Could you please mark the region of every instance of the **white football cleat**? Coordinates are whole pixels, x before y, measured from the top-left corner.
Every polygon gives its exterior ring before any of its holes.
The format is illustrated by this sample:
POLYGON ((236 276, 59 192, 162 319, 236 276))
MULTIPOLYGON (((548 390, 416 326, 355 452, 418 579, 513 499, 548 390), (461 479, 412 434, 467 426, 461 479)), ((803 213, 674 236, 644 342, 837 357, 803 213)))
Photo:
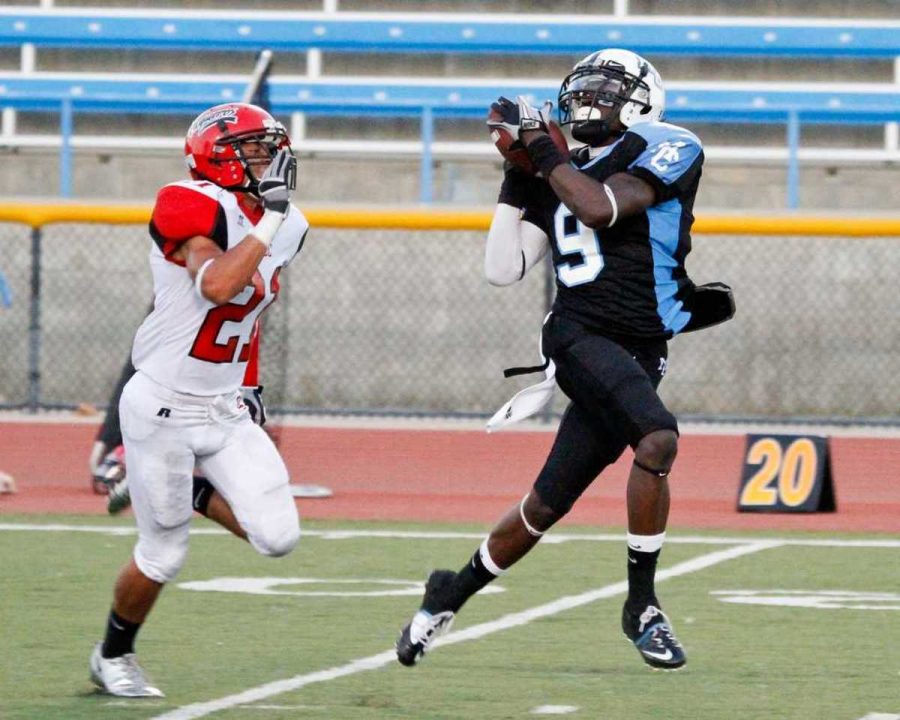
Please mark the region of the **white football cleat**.
POLYGON ((454 581, 457 573, 447 570, 437 570, 432 572, 427 581, 422 606, 403 629, 395 645, 398 661, 405 666, 414 666, 428 652, 436 639, 450 630, 455 617, 455 612, 449 609, 433 613, 425 609, 425 606, 434 607, 443 605, 441 598, 454 581))
POLYGON ((395 646, 398 659, 401 664, 408 666, 414 666, 429 651, 435 639, 449 631, 453 623, 454 613, 448 610, 434 615, 423 610, 419 610, 408 625, 404 627, 395 646))
POLYGON ((120 697, 164 697, 163 693, 157 688, 152 685, 137 661, 135 654, 131 653, 116 658, 103 658, 101 654, 101 644, 97 643, 90 657, 90 674, 92 682, 99 688, 108 694, 120 697))

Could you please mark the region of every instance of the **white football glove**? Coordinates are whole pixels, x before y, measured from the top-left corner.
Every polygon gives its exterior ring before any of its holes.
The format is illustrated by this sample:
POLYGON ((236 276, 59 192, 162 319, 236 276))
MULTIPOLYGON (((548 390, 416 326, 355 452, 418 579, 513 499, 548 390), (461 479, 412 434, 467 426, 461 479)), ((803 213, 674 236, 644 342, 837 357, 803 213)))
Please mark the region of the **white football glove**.
POLYGON ((491 105, 492 116, 487 121, 487 125, 492 129, 503 129, 515 139, 519 139, 521 131, 536 130, 547 131, 547 124, 550 120, 550 112, 553 106, 552 102, 546 101, 541 108, 536 108, 530 105, 524 96, 517 96, 516 101, 511 101, 505 97, 501 97, 491 105))
POLYGON ((547 131, 547 126, 550 121, 550 113, 554 104, 549 100, 544 102, 540 108, 533 107, 524 96, 519 95, 516 99, 519 117, 519 132, 533 130, 547 131))

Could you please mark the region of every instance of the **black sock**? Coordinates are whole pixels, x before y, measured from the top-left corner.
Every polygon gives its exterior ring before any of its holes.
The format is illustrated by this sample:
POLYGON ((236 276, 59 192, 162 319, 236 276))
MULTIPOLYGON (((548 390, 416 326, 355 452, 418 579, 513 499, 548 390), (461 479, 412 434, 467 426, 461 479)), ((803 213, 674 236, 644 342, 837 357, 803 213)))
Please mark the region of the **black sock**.
POLYGON ((118 615, 115 611, 111 609, 108 619, 106 632, 101 651, 102 657, 107 658, 121 657, 123 655, 134 652, 134 641, 141 624, 128 621, 118 615))
POLYGON ((449 599, 449 609, 456 613, 467 600, 497 577, 483 563, 479 550, 475 551, 471 559, 457 574, 449 599))
POLYGON ((193 485, 192 502, 194 510, 202 515, 207 516, 208 505, 214 488, 210 482, 204 477, 196 475, 193 478, 193 485))
POLYGON ((648 605, 659 606, 655 594, 655 588, 654 583, 656 567, 660 551, 646 552, 638 551, 628 547, 628 581, 629 589, 627 603, 630 612, 636 614, 644 611, 648 605))

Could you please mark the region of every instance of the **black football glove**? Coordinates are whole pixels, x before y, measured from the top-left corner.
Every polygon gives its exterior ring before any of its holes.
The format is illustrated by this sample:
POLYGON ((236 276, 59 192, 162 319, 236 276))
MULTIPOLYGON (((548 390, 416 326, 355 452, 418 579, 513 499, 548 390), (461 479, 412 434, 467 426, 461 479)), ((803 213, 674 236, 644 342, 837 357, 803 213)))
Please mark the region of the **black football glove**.
POLYGON ((519 127, 519 109, 517 104, 505 97, 501 96, 498 100, 491 104, 491 116, 487 121, 488 127, 492 129, 505 129, 514 139, 518 139, 519 127))
POLYGON ((685 300, 685 308, 691 312, 691 319, 681 331, 683 333, 695 331, 716 325, 731 319, 735 313, 735 304, 732 289, 726 284, 719 282, 714 282, 695 287, 685 300))
POLYGON ((249 411, 252 421, 261 427, 265 424, 267 418, 265 408, 262 397, 263 386, 245 386, 241 387, 241 392, 243 401, 249 411))
POLYGON ((276 153, 267 169, 258 183, 258 192, 265 209, 281 214, 286 215, 289 209, 291 194, 296 184, 296 160, 288 148, 283 148, 276 153))

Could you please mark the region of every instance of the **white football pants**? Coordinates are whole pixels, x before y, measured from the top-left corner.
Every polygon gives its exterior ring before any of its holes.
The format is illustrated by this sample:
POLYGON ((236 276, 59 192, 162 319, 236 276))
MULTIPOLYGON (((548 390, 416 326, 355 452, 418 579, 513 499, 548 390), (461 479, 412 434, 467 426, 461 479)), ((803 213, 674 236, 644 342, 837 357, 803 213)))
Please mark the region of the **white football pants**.
POLYGON ((193 513, 192 502, 193 474, 195 463, 230 506, 253 547, 263 555, 280 556, 292 551, 300 536, 298 512, 289 488, 288 472, 269 435, 253 423, 238 391, 216 396, 192 396, 162 387, 142 372, 137 372, 125 387, 120 400, 120 416, 126 455, 127 475, 139 536, 133 557, 142 574, 162 584, 175 578, 187 555, 189 523, 193 513))

